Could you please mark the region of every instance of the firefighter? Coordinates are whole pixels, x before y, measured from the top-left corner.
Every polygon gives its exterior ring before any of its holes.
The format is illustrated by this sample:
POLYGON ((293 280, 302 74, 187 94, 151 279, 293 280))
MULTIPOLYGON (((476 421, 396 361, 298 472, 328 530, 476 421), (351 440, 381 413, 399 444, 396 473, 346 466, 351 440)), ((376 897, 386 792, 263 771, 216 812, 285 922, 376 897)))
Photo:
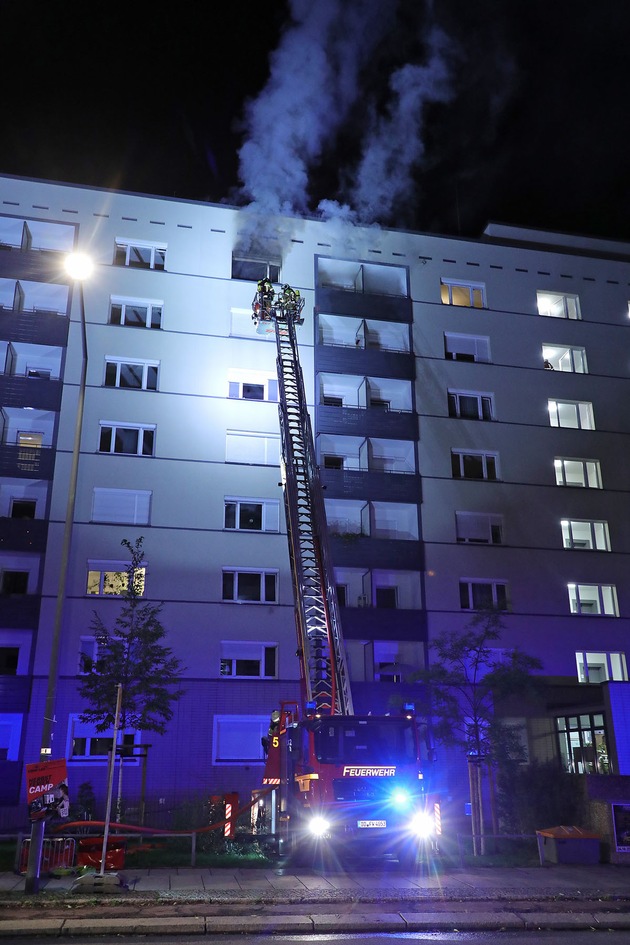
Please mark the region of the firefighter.
POLYGON ((273 285, 268 277, 266 277, 257 283, 257 289, 262 307, 263 312, 267 312, 273 307, 274 293, 273 285))

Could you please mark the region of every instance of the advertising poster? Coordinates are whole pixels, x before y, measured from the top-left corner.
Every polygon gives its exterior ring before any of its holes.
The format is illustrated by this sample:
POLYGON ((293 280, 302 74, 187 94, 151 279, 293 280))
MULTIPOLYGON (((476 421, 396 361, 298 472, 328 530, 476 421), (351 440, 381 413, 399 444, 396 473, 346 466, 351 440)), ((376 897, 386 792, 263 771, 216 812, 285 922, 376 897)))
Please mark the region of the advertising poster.
POLYGON ((30 821, 37 821, 42 819, 65 818, 69 817, 69 802, 67 768, 66 759, 41 762, 26 765, 26 781, 28 812, 30 821))
POLYGON ((612 804, 614 831, 615 835, 616 851, 621 852, 630 853, 630 805, 626 805, 612 804))

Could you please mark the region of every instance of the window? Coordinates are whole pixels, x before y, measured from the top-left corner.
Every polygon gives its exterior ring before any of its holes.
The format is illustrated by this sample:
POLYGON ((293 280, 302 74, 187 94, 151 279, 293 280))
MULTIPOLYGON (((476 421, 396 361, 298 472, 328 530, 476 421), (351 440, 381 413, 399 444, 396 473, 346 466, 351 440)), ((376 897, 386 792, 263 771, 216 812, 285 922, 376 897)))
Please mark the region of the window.
POLYGON ((610 774, 611 770, 603 713, 585 713, 580 715, 556 718, 556 724, 560 756, 564 770, 573 774, 610 774))
POLYGON ((109 323, 113 325, 121 325, 132 327, 161 329, 163 302, 116 298, 112 298, 110 304, 109 323))
POLYGON ((537 291, 537 306, 539 315, 553 317, 569 319, 580 319, 581 317, 578 296, 560 293, 537 291))
MULTIPOLYGON (((71 714, 69 717, 68 732, 67 757, 69 761, 92 761, 105 762, 113 747, 113 730, 97 732, 95 724, 81 722, 78 715, 71 714)), ((120 741, 119 746, 122 750, 121 754, 132 754, 135 746, 140 745, 140 733, 129 729, 119 734, 120 741)), ((139 764, 136 759, 135 764, 139 764)))
POLYGON ((610 551, 610 544, 608 523, 604 521, 574 520, 563 520, 561 524, 564 548, 606 551, 610 551))
POLYGON ((35 519, 36 505, 37 504, 35 499, 21 499, 11 498, 10 515, 11 518, 24 519, 35 519))
POLYGON ((277 603, 277 571, 237 570, 225 569, 222 573, 222 601, 269 603, 277 603))
POLYGON ((482 544, 503 544, 503 519, 501 515, 479 512, 456 512, 456 537, 458 542, 482 544))
POLYGON ((156 244, 140 242, 135 242, 117 239, 115 243, 114 265, 144 269, 165 270, 166 245, 156 244))
POLYGON ((4 676, 8 675, 13 676, 17 675, 19 652, 19 646, 0 646, 0 675, 4 676))
POLYGON ((602 484, 600 464, 598 460, 587 460, 568 458, 554 458, 554 467, 556 484, 562 486, 572 486, 601 489, 602 484))
POLYGON ((478 420, 494 420, 494 414, 493 395, 473 392, 453 391, 448 391, 448 411, 449 417, 478 420))
POLYGON ((377 608, 390 609, 396 609, 398 605, 397 596, 397 586, 375 586, 374 591, 374 603, 377 608))
POLYGON ((16 713, 0 713, 0 760, 14 761, 18 761, 23 715, 16 713))
POLYGON ((580 683, 601 683, 609 680, 620 681, 628 681, 626 658, 624 653, 614 652, 576 652, 576 659, 578 679, 580 683))
POLYGON ((253 531, 279 532, 279 500, 265 500, 226 498, 224 509, 224 528, 231 529, 253 531))
POLYGON ((278 283, 280 280, 280 260, 272 260, 233 254, 232 259, 232 278, 244 280, 253 282, 257 282, 264 278, 269 278, 272 283, 278 283))
POLYGON ((264 759, 262 739, 267 737, 269 726, 269 718, 268 714, 264 716, 242 715, 215 715, 213 722, 213 763, 240 765, 244 764, 263 763, 264 759))
POLYGON ((584 584, 568 584, 568 590, 571 613, 582 615, 596 615, 619 616, 616 588, 614 585, 584 584))
POLYGON ((549 399, 548 406, 550 423, 551 427, 557 427, 590 430, 595 430, 595 424, 592 403, 588 402, 558 401, 549 399))
POLYGON ((485 293, 485 285, 481 283, 457 282, 453 282, 445 280, 441 280, 441 299, 442 303, 448 305, 481 308, 486 308, 485 293))
POLYGON ((245 432, 235 432, 227 431, 226 436, 226 462, 280 466, 280 439, 278 434, 260 434, 245 432))
POLYGON ((451 455, 452 477, 456 478, 498 480, 498 454, 478 452, 467 452, 452 450, 451 455))
POLYGON ((99 452, 131 455, 154 456, 155 425, 138 425, 132 424, 122 425, 102 422, 100 426, 99 452))
POLYGON ((92 636, 83 636, 80 638, 78 660, 78 674, 85 674, 91 672, 98 658, 98 644, 96 638, 92 636))
POLYGON ((123 360, 106 358, 104 386, 109 387, 115 387, 128 389, 157 390, 158 372, 158 362, 140 361, 132 362, 123 360))
MULTIPOLYGON (((129 563, 124 561, 88 561, 88 568, 86 593, 90 595, 103 595, 120 596, 126 593, 128 585, 128 577, 129 563)), ((138 596, 143 596, 144 592, 146 573, 146 567, 136 569, 134 579, 135 589, 138 596)))
POLYGON ((274 678, 277 674, 277 645, 250 642, 221 641, 220 675, 224 677, 239 678, 274 678))
POLYGON ((471 362, 490 362, 490 342, 488 337, 460 334, 444 333, 445 357, 448 360, 471 362))
POLYGON ((29 571, 5 569, 0 572, 0 594, 5 595, 26 595, 28 592, 29 571))
POLYGON ((460 605, 462 609, 482 610, 493 608, 504 611, 508 609, 508 587, 506 582, 469 580, 464 579, 459 581, 460 605))
POLYGON ((270 376, 257 372, 240 372, 234 371, 230 373, 228 391, 229 398, 278 402, 278 383, 276 375, 270 376))
POLYGON ((544 367, 549 370, 556 370, 565 372, 580 373, 588 373, 585 349, 582 347, 571 347, 556 345, 542 345, 542 354, 544 367))
POLYGON ((143 490, 115 489, 95 487, 93 491, 92 514, 91 520, 94 522, 138 525, 150 523, 150 516, 152 492, 143 490))

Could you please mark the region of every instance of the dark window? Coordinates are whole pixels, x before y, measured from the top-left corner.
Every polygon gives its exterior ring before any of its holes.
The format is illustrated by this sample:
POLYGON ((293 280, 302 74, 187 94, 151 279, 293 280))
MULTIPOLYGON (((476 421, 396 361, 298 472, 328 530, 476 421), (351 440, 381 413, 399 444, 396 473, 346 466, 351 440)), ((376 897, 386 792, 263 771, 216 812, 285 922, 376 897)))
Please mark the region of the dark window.
POLYGON ((29 572, 25 571, 14 571, 6 570, 2 572, 0 592, 7 595, 23 595, 27 593, 29 572))
POLYGON ((17 671, 19 651, 19 647, 0 647, 0 675, 16 675, 17 671))
POLYGON ((397 606, 397 587, 376 587, 375 592, 375 603, 377 608, 395 609, 397 606))
POLYGON ((11 506, 11 518, 26 519, 35 519, 36 500, 18 499, 13 499, 11 506))

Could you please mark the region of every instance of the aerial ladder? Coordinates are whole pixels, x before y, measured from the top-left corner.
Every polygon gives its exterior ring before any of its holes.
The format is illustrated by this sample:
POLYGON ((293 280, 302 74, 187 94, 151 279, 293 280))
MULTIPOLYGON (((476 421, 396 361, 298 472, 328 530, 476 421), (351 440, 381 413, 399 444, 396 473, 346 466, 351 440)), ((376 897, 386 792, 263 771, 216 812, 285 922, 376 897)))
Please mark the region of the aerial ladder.
POLYGON ((301 682, 301 702, 284 702, 272 713, 268 735, 262 740, 267 754, 263 784, 273 794, 262 819, 278 839, 279 851, 313 853, 315 844, 367 845, 372 853, 377 847, 407 863, 417 855, 419 838, 435 832, 435 805, 426 792, 421 766, 418 727, 412 712, 388 716, 356 716, 354 712, 333 571, 328 544, 324 501, 298 350, 296 328, 303 324, 304 298, 288 284, 275 288, 269 279, 259 281, 252 305, 252 317, 258 332, 276 334, 282 479, 294 600, 301 682))
POLYGON ((296 326, 303 324, 304 300, 297 291, 285 284, 276 292, 269 281, 262 280, 252 304, 255 323, 275 327, 284 496, 290 559, 296 609, 296 625, 302 680, 303 704, 321 715, 353 715, 353 707, 327 537, 325 510, 296 337, 296 326))

